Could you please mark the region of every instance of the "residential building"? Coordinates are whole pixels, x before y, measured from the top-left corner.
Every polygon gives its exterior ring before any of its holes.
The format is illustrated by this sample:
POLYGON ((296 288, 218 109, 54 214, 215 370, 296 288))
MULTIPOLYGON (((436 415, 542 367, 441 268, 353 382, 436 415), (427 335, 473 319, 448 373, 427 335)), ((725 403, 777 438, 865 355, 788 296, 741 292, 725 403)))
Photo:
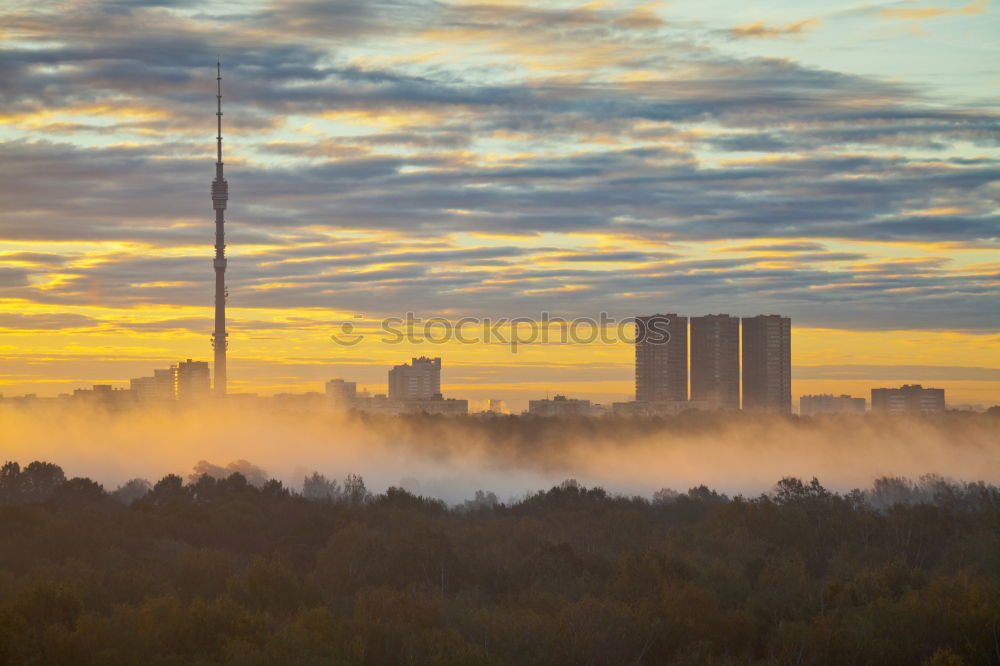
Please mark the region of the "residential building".
POLYGON ((822 394, 820 395, 804 395, 800 397, 800 403, 799 414, 805 416, 835 413, 864 413, 866 409, 866 398, 855 398, 848 395, 842 395, 838 396, 822 394))
POLYGON ((764 410, 789 413, 791 409, 791 325, 790 318, 777 315, 760 315, 742 319, 742 371, 743 393, 742 405, 744 410, 764 410))
POLYGON ((945 400, 944 389, 930 388, 924 388, 920 385, 904 385, 899 388, 877 388, 871 390, 871 401, 872 411, 891 414, 916 414, 945 411, 945 400))
POLYGON ((411 364, 404 364, 395 366, 388 372, 388 398, 393 401, 428 400, 441 394, 440 382, 441 364, 441 358, 432 358, 420 357, 411 359, 411 364))
POLYGON ((713 409, 740 409, 740 369, 739 350, 740 319, 726 314, 694 317, 690 318, 690 382, 691 400, 707 402, 713 409))
POLYGON ((429 399, 420 399, 405 401, 400 407, 399 411, 402 413, 420 413, 446 415, 463 415, 468 414, 468 401, 464 399, 445 399, 439 394, 429 399))
POLYGON ((545 416, 582 416, 589 415, 592 411, 592 405, 589 400, 577 399, 569 399, 562 395, 557 395, 550 399, 529 400, 528 413, 532 415, 545 416))
POLYGON ((128 389, 114 388, 108 384, 94 384, 91 389, 75 389, 72 394, 73 400, 82 402, 97 407, 112 409, 127 407, 134 403, 134 396, 128 389))
POLYGON ((641 402, 688 401, 688 318, 672 314, 657 314, 636 317, 635 366, 635 400, 641 402))
POLYGON ((378 394, 372 395, 366 391, 359 393, 355 403, 354 408, 367 413, 388 414, 397 414, 401 412, 402 408, 402 403, 395 401, 390 401, 387 395, 383 394, 378 394))
POLYGON ((200 399, 207 399, 210 395, 211 380, 208 362, 188 359, 181 362, 175 366, 175 383, 177 400, 188 401, 200 399))
POLYGON ((155 369, 152 377, 146 377, 134 378, 130 380, 130 388, 136 400, 141 403, 155 403, 170 402, 176 399, 175 373, 177 368, 155 369))
POLYGON ((348 405, 354 402, 357 398, 357 386, 356 382, 348 382, 342 379, 336 378, 328 381, 325 385, 325 395, 332 401, 338 404, 344 405, 348 405))
POLYGON ((696 410, 702 411, 710 409, 710 404, 706 401, 688 400, 684 401, 642 402, 613 402, 610 411, 616 416, 641 417, 664 416, 673 416, 687 411, 696 410))

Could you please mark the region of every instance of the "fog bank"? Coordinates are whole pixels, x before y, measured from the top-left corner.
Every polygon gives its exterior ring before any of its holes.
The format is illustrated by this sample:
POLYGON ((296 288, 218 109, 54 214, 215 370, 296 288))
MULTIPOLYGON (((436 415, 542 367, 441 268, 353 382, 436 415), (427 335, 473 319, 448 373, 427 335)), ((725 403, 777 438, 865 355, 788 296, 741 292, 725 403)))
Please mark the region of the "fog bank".
POLYGON ((0 458, 25 463, 38 459, 61 464, 68 476, 87 476, 111 489, 136 476, 154 481, 171 472, 187 478, 201 461, 224 467, 235 460, 247 460, 297 490, 306 474, 318 471, 333 478, 360 473, 371 491, 380 492, 390 485, 401 485, 417 493, 456 502, 472 496, 477 489, 492 490, 503 500, 551 486, 569 477, 616 492, 649 496, 663 486, 682 490, 702 484, 728 494, 757 494, 768 490, 782 477, 818 478, 826 487, 839 490, 869 486, 877 476, 917 477, 930 473, 961 481, 1000 482, 1000 419, 988 415, 948 414, 920 419, 841 416, 812 421, 770 416, 692 414, 660 421, 591 420, 569 421, 515 417, 494 418, 366 417, 326 412, 289 412, 242 409, 148 409, 111 413, 80 407, 30 409, 0 406, 0 458))

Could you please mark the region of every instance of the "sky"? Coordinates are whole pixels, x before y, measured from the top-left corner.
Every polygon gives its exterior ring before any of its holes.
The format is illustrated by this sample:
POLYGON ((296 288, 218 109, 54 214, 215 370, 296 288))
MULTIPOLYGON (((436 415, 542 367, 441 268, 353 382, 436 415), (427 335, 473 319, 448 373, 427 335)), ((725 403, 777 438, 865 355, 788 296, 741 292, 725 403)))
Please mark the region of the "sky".
POLYGON ((358 0, 201 3, 131 0, 26 2, 6 0, 0 17, 0 393, 54 395, 100 382, 118 385, 185 358, 211 360, 211 351, 215 64, 222 59, 226 174, 230 391, 263 393, 316 390, 335 376, 384 392, 387 367, 419 355, 442 356, 444 395, 512 404, 557 393, 603 401, 626 399, 632 392, 633 351, 627 343, 504 345, 499 343, 387 344, 376 334, 384 317, 576 317, 662 313, 791 316, 793 324, 793 396, 818 392, 867 396, 871 387, 915 382, 946 388, 949 404, 1000 404, 1000 43, 1000 4, 993 2, 736 2, 732 0, 657 2, 462 2, 358 0), (346 321, 365 337, 353 346, 332 341, 346 321))

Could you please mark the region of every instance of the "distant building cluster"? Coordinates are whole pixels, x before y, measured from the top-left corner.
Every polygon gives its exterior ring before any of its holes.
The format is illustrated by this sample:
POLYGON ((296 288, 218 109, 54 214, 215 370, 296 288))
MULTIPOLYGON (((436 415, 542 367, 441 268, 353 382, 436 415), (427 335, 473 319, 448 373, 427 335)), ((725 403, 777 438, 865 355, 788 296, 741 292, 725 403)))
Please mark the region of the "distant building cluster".
MULTIPOLYGON (((604 405, 560 394, 528 402, 527 414, 544 417, 584 417, 611 414, 628 417, 672 416, 688 410, 758 410, 782 413, 791 412, 791 319, 773 314, 740 318, 722 314, 688 317, 671 314, 656 314, 637 318, 635 346, 635 400, 604 405)), ((382 414, 423 413, 445 415, 469 414, 468 400, 443 397, 441 389, 442 358, 415 357, 409 362, 389 368, 385 392, 374 394, 343 378, 327 380, 324 392, 283 393, 265 398, 252 394, 228 394, 227 401, 256 406, 264 404, 286 410, 314 411, 320 409, 351 410, 382 414)), ((24 403, 43 400, 68 400, 114 409, 150 405, 193 404, 212 398, 209 362, 188 359, 166 368, 153 370, 152 375, 131 379, 127 389, 101 383, 54 399, 40 399, 33 395, 5 399, 0 395, 1 402, 24 403)), ((907 385, 897 388, 872 388, 871 411, 891 415, 922 414, 945 410, 944 389, 907 385)), ((848 395, 801 395, 798 412, 804 416, 866 412, 866 400, 848 395)), ((501 399, 489 400, 483 414, 505 414, 509 411, 501 399)))
POLYGON ((941 411, 945 410, 945 402, 944 389, 934 388, 924 388, 920 385, 904 385, 899 388, 877 388, 871 390, 871 399, 872 411, 890 414, 918 414, 941 411))
POLYGON ((154 370, 152 376, 131 379, 129 388, 114 388, 108 384, 97 384, 88 389, 75 389, 72 395, 73 400, 104 407, 121 408, 137 405, 167 404, 179 401, 192 402, 210 396, 211 376, 208 362, 188 359, 166 368, 154 370))
POLYGON ((326 382, 326 395, 335 407, 356 409, 361 411, 390 414, 419 413, 459 415, 468 413, 468 401, 463 399, 445 399, 441 392, 441 358, 413 357, 410 363, 393 366, 388 372, 387 385, 387 394, 370 394, 366 391, 358 392, 356 382, 349 382, 339 378, 326 382))
POLYGON ((864 413, 866 409, 866 400, 862 398, 855 398, 848 395, 842 395, 838 396, 823 394, 821 395, 804 395, 800 397, 800 406, 799 413, 804 416, 811 416, 823 414, 842 413, 864 413))
MULTIPOLYGON (((871 390, 871 410, 875 413, 898 415, 916 415, 944 411, 946 407, 944 389, 936 388, 924 388, 920 385, 904 385, 899 388, 875 388, 871 390)), ((800 415, 807 416, 835 413, 863 413, 867 410, 865 398, 856 398, 846 395, 835 396, 831 395, 805 395, 800 397, 800 415)))
MULTIPOLYGON (((551 398, 529 400, 527 414, 546 417, 580 417, 611 413, 623 416, 671 416, 687 410, 754 410, 791 413, 791 319, 780 315, 762 315, 741 318, 723 314, 688 317, 670 313, 636 317, 635 368, 635 400, 611 403, 610 407, 558 394, 551 398)), ((358 393, 355 383, 336 378, 327 382, 326 395, 336 406, 385 413, 423 412, 441 414, 467 414, 467 401, 442 398, 440 390, 441 359, 420 357, 388 370, 388 394, 358 393)), ((872 389, 872 410, 890 413, 921 413, 945 409, 943 390, 906 386, 899 389, 872 389)), ((836 413, 865 413, 867 400, 846 395, 807 395, 800 397, 799 412, 807 416, 836 413)))
POLYGON ((141 377, 130 380, 130 389, 135 399, 140 402, 152 402, 178 400, 186 401, 206 398, 210 392, 210 371, 208 362, 188 359, 166 369, 153 370, 153 377, 141 377))
POLYGON ((635 405, 620 404, 615 411, 638 413, 671 413, 685 409, 740 409, 754 409, 782 412, 791 412, 791 320, 779 315, 761 315, 742 319, 725 314, 688 317, 675 314, 656 314, 637 318, 635 356, 635 405))

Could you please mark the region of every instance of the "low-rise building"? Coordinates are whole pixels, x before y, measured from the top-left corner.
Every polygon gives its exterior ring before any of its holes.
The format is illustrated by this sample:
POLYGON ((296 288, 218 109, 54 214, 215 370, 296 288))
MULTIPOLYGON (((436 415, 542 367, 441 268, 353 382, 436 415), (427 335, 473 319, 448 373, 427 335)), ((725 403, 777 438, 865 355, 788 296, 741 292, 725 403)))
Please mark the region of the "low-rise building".
POLYGON ((532 415, 545 416, 585 416, 591 414, 592 406, 590 400, 570 399, 562 395, 557 395, 550 399, 529 400, 528 413, 532 415))
POLYGON ((134 378, 130 380, 130 388, 137 402, 146 404, 151 403, 169 402, 176 399, 176 366, 166 369, 155 369, 152 377, 146 377, 134 378))
POLYGON ((410 400, 402 402, 399 411, 402 413, 420 413, 450 415, 463 415, 468 414, 468 401, 463 399, 445 399, 439 394, 429 399, 423 400, 410 400))
POLYGON ((825 394, 819 395, 805 395, 800 397, 800 415, 807 416, 832 413, 864 413, 866 409, 866 398, 857 398, 847 395, 836 396, 825 394))
POLYGON ((904 385, 899 388, 877 388, 871 390, 871 404, 873 412, 893 414, 916 414, 945 411, 945 400, 944 389, 932 388, 924 388, 920 385, 904 385))
POLYGON ((97 407, 112 409, 124 408, 134 404, 135 399, 133 394, 129 389, 115 388, 108 384, 94 384, 91 389, 74 389, 73 394, 73 400, 97 407))
POLYGON ((357 386, 356 382, 349 382, 339 378, 328 380, 325 385, 325 392, 328 399, 335 404, 346 407, 351 405, 357 400, 357 386))
POLYGON ((696 410, 703 411, 711 409, 712 405, 709 401, 695 400, 685 401, 667 401, 645 402, 636 401, 624 402, 616 402, 612 404, 612 413, 617 416, 645 417, 650 416, 669 416, 678 414, 685 411, 696 410))

